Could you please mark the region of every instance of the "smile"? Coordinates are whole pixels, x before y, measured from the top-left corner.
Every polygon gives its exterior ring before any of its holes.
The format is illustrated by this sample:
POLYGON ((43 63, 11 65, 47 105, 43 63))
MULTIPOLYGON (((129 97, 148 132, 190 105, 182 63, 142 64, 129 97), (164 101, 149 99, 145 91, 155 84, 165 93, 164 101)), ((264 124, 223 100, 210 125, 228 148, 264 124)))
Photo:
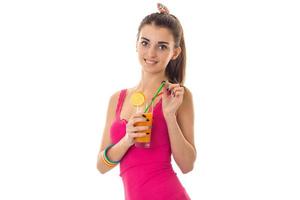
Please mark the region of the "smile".
POLYGON ((144 60, 147 64, 154 65, 158 63, 158 61, 145 59, 144 60))

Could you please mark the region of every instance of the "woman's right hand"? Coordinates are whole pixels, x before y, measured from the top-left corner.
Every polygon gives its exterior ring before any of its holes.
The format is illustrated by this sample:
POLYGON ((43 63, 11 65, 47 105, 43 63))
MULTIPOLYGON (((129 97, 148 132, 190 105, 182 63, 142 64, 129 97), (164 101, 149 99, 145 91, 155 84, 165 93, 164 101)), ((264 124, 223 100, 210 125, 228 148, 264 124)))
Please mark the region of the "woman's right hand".
POLYGON ((136 113, 131 116, 131 117, 128 121, 126 125, 126 133, 124 137, 125 140, 129 146, 131 146, 135 143, 134 140, 135 138, 142 137, 146 136, 146 133, 142 131, 144 131, 149 129, 149 126, 135 126, 134 124, 138 122, 144 122, 148 120, 144 117, 143 118, 143 113, 136 113))

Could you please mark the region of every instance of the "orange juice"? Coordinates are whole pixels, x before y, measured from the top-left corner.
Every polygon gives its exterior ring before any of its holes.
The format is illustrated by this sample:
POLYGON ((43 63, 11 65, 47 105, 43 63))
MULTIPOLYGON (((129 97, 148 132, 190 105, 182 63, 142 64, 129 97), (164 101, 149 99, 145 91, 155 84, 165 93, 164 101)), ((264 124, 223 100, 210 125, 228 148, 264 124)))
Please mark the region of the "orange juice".
MULTIPOLYGON (((147 135, 143 137, 135 138, 135 146, 139 147, 143 147, 148 148, 150 147, 151 137, 151 128, 147 129, 149 130, 141 131, 143 132, 147 134, 147 135)), ((144 113, 144 114, 149 121, 141 122, 137 122, 133 125, 138 126, 150 126, 150 127, 152 126, 152 122, 153 116, 152 118, 152 113, 144 113)))

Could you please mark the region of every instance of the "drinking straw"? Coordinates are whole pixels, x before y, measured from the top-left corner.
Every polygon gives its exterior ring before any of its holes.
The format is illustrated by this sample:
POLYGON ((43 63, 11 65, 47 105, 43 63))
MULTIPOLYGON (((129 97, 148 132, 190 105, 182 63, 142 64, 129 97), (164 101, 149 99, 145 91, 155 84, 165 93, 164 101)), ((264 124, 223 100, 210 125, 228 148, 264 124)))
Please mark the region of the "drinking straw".
POLYGON ((159 87, 151 100, 150 104, 148 105, 147 106, 145 110, 144 109, 144 113, 148 112, 148 111, 150 107, 153 103, 156 98, 162 89, 163 87, 166 83, 166 81, 162 81, 161 85, 159 87))

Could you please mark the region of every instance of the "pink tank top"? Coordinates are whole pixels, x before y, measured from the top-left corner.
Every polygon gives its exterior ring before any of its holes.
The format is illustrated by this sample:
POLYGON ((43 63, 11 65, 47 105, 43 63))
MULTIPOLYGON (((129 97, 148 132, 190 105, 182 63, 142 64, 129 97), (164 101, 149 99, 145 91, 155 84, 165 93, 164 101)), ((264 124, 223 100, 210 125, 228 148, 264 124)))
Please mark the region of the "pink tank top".
MULTIPOLYGON (((173 170, 171 163, 171 151, 170 144, 166 122, 163 115, 162 108, 162 100, 160 100, 155 106, 153 110, 153 119, 151 141, 151 148, 144 148, 131 146, 120 162, 120 175, 124 184, 125 200, 188 200, 190 199, 184 188, 181 184, 176 174, 173 170)), ((120 92, 118 103, 116 109, 116 117, 110 129, 110 135, 112 143, 118 143, 121 138, 123 138, 126 132, 126 125, 127 121, 124 119, 120 119, 120 114, 127 90, 125 89, 120 92)))

